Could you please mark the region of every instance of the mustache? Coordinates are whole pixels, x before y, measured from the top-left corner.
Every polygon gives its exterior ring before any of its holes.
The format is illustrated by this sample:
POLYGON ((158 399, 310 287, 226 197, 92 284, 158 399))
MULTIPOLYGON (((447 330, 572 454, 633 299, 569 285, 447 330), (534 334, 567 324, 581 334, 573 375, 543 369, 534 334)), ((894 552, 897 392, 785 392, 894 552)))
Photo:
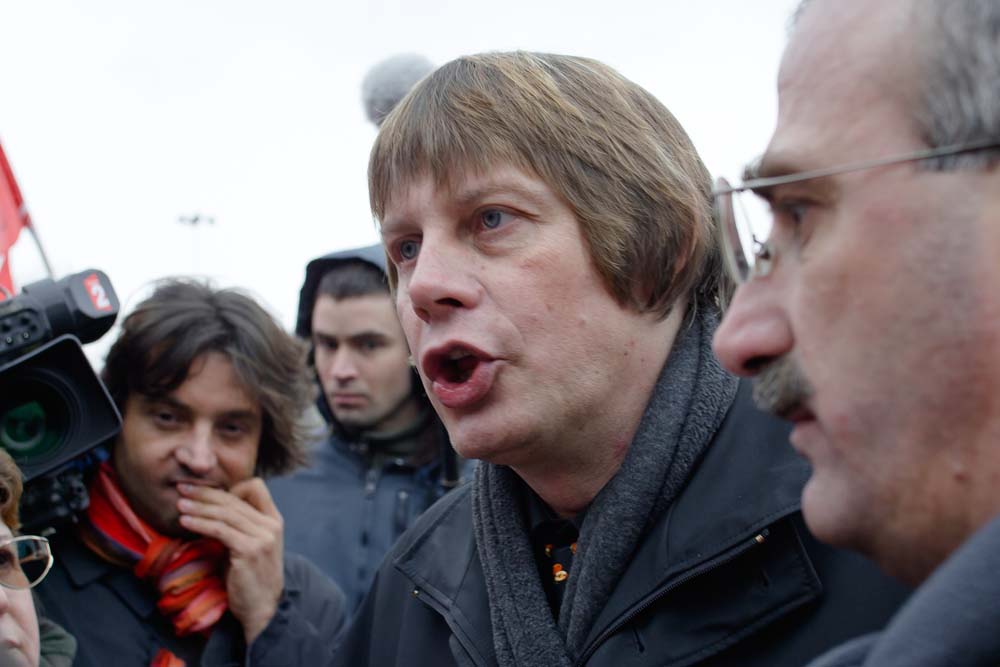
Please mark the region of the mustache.
POLYGON ((812 397, 814 390, 792 356, 786 355, 766 365, 754 380, 752 395, 756 405, 761 409, 781 417, 789 415, 812 397))

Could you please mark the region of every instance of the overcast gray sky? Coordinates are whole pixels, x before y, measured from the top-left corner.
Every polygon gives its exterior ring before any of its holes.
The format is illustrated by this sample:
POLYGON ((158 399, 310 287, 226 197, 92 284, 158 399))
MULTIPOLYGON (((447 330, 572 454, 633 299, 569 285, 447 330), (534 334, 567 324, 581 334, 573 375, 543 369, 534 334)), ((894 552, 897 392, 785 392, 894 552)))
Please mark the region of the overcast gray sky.
MULTIPOLYGON (((360 82, 373 64, 396 52, 419 52, 439 64, 462 54, 490 50, 529 49, 590 56, 608 63, 661 98, 686 127, 713 174, 732 174, 764 148, 776 117, 775 78, 788 18, 797 0, 636 1, 577 1, 511 0, 501 3, 451 0, 346 2, 225 0, 138 2, 131 0, 0 0, 0 137, 58 275, 93 267, 107 271, 127 311, 155 277, 194 273, 250 289, 291 329, 305 262, 320 253, 378 241, 368 207, 365 172, 375 130, 365 118, 360 99, 360 82), (195 229, 178 223, 178 216, 212 216, 216 224, 195 229)), ((15 280, 21 284, 44 276, 29 239, 23 235, 10 257, 15 280)), ((107 339, 89 351, 93 359, 103 352, 107 339)))

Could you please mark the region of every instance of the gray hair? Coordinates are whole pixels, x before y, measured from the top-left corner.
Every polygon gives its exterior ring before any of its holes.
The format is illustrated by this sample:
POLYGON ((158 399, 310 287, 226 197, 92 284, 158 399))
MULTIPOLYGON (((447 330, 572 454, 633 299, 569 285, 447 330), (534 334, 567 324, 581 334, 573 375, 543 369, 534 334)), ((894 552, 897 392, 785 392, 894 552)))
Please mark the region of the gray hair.
MULTIPOLYGON (((924 59, 919 104, 915 118, 918 130, 930 146, 945 146, 993 139, 1000 142, 1000 4, 995 0, 918 0, 915 5, 916 17, 925 36, 921 43, 924 59)), ((966 155, 959 164, 967 166, 982 165, 1000 157, 1000 150, 966 155)), ((937 164, 941 168, 958 165, 953 159, 951 163, 937 164)))
MULTIPOLYGON (((1000 3, 995 0, 912 0, 915 23, 920 32, 917 36, 923 74, 920 81, 914 120, 916 128, 929 147, 937 147, 1000 139, 1000 3)), ((983 166, 1000 158, 1000 149, 928 161, 928 167, 943 169, 965 166, 983 166)), ((791 32, 814 0, 802 0, 790 19, 788 28, 791 32)))

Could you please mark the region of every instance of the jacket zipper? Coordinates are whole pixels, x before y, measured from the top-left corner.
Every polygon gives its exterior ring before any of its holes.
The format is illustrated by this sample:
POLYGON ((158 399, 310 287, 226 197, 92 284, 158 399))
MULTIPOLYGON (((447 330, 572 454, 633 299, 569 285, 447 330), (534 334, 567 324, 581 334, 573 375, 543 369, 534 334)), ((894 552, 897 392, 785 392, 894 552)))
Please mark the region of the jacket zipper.
POLYGON ((763 543, 769 534, 769 530, 765 529, 757 533, 754 537, 739 544, 728 551, 689 570, 685 574, 662 587, 650 598, 630 611, 617 622, 608 627, 582 654, 575 664, 575 667, 582 667, 596 651, 607 639, 668 594, 680 586, 733 560, 763 543))

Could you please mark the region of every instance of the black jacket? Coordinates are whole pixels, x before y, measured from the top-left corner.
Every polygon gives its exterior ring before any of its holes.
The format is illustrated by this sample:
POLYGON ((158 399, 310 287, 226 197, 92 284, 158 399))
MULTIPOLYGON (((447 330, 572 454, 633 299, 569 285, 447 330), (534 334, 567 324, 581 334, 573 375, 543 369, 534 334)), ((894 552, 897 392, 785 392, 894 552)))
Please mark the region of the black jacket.
MULTIPOLYGON (((799 667, 832 645, 882 626, 907 593, 861 557, 819 544, 806 531, 799 512, 799 498, 809 470, 787 444, 788 425, 754 410, 745 381, 721 428, 685 488, 644 539, 592 631, 580 663, 592 666, 682 666, 799 667)), ((390 552, 334 661, 345 667, 432 667, 451 665, 490 667, 495 665, 488 597, 473 535, 470 491, 468 487, 447 496, 424 515, 390 552)))
POLYGON ((396 539, 442 494, 439 459, 417 467, 404 460, 388 459, 378 463, 355 442, 349 442, 333 434, 317 443, 312 452, 309 466, 286 477, 272 477, 267 483, 275 503, 284 518, 284 537, 287 548, 311 560, 344 591, 350 613, 358 607, 371 584, 379 564, 396 539))
POLYGON ((164 647, 185 658, 200 653, 200 661, 189 661, 188 667, 281 667, 310 664, 329 654, 346 621, 346 606, 342 592, 305 559, 286 553, 284 564, 285 587, 275 616, 253 643, 248 656, 242 628, 231 614, 224 614, 201 649, 202 639, 180 639, 174 636, 170 623, 155 608, 157 598, 150 585, 138 580, 130 570, 112 565, 96 556, 71 535, 61 535, 53 540, 54 566, 36 590, 45 613, 73 634, 79 643, 74 667, 148 667, 158 649, 164 647))

